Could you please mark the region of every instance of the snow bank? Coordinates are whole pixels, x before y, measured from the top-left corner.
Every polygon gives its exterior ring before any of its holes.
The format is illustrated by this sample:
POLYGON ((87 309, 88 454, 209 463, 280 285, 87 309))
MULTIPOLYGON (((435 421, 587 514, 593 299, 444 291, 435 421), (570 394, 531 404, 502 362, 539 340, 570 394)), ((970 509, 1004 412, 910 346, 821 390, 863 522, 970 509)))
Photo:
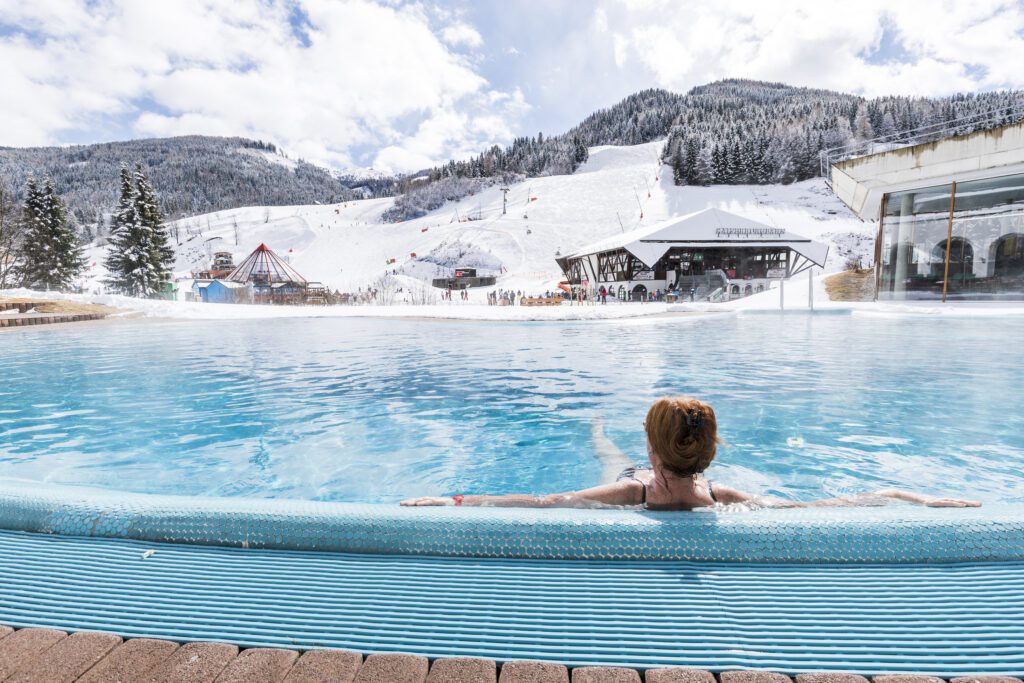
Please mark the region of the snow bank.
POLYGON ((566 305, 547 307, 491 306, 481 303, 453 302, 449 304, 420 305, 304 306, 287 306, 220 304, 139 299, 117 295, 101 294, 68 294, 17 289, 13 290, 0 290, 0 295, 25 298, 66 300, 104 305, 141 314, 147 317, 218 320, 231 319, 374 317, 379 318, 429 318, 463 320, 508 321, 548 321, 609 320, 664 315, 670 312, 670 305, 656 303, 609 305, 566 305))
MULTIPOLYGON (((795 282, 785 287, 784 309, 780 308, 780 291, 775 289, 730 302, 719 304, 704 302, 667 304, 663 303, 610 303, 606 305, 564 305, 548 307, 489 306, 481 302, 455 302, 426 305, 286 306, 223 304, 137 299, 118 295, 98 294, 69 294, 21 289, 0 290, 0 296, 39 299, 65 300, 110 306, 121 310, 122 314, 158 318, 205 320, 294 318, 412 318, 491 321, 628 321, 636 323, 668 319, 677 320, 749 313, 809 312, 806 279, 802 288, 795 282), (679 314, 700 314, 683 317, 679 314)), ((1024 302, 951 302, 940 306, 932 302, 830 302, 824 293, 823 277, 816 277, 813 283, 815 298, 813 307, 815 311, 848 312, 858 316, 890 317, 944 316, 949 317, 991 317, 1024 316, 1024 302)))

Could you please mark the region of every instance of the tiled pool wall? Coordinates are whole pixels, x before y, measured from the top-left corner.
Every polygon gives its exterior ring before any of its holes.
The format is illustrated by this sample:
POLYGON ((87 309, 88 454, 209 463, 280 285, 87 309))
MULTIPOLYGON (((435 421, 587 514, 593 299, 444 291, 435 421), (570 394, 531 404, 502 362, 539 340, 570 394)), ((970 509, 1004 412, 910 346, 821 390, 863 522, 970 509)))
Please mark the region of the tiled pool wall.
POLYGON ((906 506, 678 513, 613 510, 475 508, 460 507, 404 508, 395 505, 188 497, 125 493, 23 482, 0 482, 0 528, 18 531, 178 543, 342 552, 467 557, 516 557, 540 559, 660 560, 838 564, 987 562, 1024 560, 1024 506, 1001 504, 973 509, 936 509, 906 506))

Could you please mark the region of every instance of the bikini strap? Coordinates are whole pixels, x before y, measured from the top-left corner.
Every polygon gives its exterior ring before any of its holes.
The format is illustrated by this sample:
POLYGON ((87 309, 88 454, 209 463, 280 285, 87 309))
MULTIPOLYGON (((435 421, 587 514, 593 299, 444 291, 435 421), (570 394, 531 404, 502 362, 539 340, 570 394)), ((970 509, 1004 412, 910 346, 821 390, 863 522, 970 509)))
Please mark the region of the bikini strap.
POLYGON ((709 493, 713 501, 717 503, 718 500, 714 492, 713 485, 711 481, 707 479, 708 489, 709 493))

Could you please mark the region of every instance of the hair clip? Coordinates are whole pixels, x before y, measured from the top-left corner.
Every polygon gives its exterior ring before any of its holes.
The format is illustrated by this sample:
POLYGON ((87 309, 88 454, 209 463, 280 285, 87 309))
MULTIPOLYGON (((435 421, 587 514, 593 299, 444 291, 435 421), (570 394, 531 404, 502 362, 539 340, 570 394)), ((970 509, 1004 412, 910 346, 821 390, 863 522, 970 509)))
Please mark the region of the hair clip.
POLYGON ((704 418, 703 414, 695 410, 687 411, 686 420, 687 426, 691 429, 701 429, 704 425, 704 418))

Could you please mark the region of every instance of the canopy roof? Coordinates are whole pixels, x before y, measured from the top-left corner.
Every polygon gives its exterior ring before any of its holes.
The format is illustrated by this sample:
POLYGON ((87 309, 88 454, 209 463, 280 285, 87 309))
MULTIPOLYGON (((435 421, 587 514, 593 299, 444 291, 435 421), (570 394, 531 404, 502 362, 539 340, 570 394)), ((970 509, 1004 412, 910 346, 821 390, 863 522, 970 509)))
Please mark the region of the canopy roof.
POLYGON ((765 247, 788 248, 823 268, 829 246, 781 229, 772 227, 717 208, 710 208, 641 228, 593 243, 557 260, 564 270, 571 260, 593 254, 621 249, 627 250, 650 268, 671 248, 679 246, 706 248, 723 247, 765 247))
POLYGON ((242 283, 255 282, 261 284, 286 283, 296 283, 303 284, 307 282, 305 278, 264 244, 260 244, 254 251, 225 278, 229 281, 242 283))

